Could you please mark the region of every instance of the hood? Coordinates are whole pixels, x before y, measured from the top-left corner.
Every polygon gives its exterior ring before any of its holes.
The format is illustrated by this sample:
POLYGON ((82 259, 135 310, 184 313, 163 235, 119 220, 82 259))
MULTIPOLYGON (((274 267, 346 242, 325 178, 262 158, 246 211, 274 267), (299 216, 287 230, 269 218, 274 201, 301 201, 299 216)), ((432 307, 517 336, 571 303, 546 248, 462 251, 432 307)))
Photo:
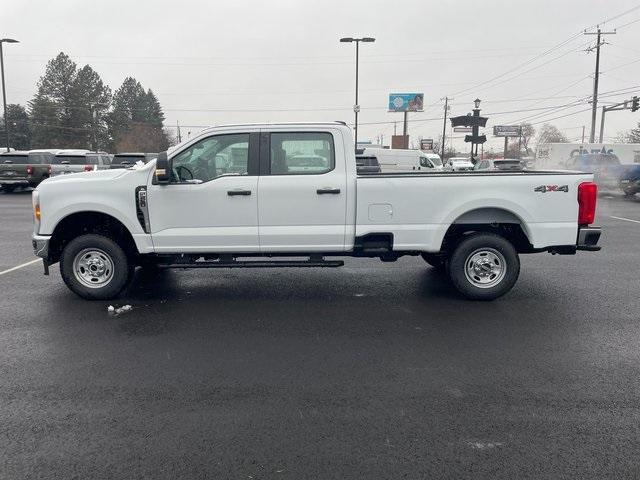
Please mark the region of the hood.
POLYGON ((44 181, 50 183, 74 183, 80 181, 84 182, 89 181, 96 181, 112 179, 116 178, 126 173, 127 169, 113 169, 109 170, 98 170, 86 172, 81 172, 63 175, 54 176, 44 181))

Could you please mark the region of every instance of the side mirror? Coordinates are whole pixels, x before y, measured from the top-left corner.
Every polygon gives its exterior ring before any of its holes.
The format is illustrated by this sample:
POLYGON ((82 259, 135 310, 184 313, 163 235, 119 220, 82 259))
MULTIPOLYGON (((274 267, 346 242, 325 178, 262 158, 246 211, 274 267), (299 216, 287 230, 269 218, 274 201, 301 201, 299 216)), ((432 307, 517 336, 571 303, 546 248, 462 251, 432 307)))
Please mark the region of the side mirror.
POLYGON ((167 155, 167 151, 158 153, 156 161, 156 167, 155 174, 156 180, 158 184, 166 184, 170 183, 171 175, 171 163, 167 155))

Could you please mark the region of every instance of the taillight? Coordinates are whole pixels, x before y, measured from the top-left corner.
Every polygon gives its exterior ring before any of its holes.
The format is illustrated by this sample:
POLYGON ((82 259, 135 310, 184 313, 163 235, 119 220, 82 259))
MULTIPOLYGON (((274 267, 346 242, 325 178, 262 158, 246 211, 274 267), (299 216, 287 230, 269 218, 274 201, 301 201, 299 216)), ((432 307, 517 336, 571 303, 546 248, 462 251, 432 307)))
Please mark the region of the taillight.
POLYGON ((92 165, 85 165, 84 170, 86 172, 92 171, 93 169, 92 165))
POLYGON ((597 192, 598 188, 596 183, 592 182, 582 182, 578 188, 578 202, 579 206, 578 219, 578 225, 588 225, 593 223, 595 219, 595 215, 597 198, 597 192))
POLYGON ((32 175, 33 173, 33 167, 31 166, 27 166, 26 170, 28 175, 32 175))

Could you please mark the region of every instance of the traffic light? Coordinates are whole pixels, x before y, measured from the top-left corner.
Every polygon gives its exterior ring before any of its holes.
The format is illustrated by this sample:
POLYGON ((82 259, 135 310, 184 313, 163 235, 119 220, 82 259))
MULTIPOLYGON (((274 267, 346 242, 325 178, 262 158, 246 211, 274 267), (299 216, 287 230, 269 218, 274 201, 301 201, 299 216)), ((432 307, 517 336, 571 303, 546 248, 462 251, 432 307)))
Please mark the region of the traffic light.
POLYGON ((634 112, 640 109, 640 107, 639 103, 640 99, 638 96, 634 96, 632 99, 631 111, 634 112))

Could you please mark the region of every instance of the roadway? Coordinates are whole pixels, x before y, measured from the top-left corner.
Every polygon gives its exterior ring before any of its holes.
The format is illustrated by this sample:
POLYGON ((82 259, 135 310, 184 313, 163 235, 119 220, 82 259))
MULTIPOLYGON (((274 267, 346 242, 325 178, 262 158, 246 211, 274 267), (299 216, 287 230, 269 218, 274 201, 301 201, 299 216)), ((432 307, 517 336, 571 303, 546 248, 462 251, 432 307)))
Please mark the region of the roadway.
POLYGON ((49 277, 43 276, 40 262, 21 266, 32 260, 30 194, 0 194, 0 307, 0 478, 323 478, 639 478, 640 433, 640 290, 640 197, 600 196, 597 222, 604 227, 601 252, 569 256, 523 255, 521 277, 511 294, 489 303, 463 301, 446 280, 418 258, 408 257, 393 263, 349 258, 341 269, 195 270, 165 272, 152 279, 138 275, 127 297, 111 302, 86 302, 66 290, 56 265, 49 277), (118 316, 108 315, 107 306, 131 305, 133 310, 118 316))

